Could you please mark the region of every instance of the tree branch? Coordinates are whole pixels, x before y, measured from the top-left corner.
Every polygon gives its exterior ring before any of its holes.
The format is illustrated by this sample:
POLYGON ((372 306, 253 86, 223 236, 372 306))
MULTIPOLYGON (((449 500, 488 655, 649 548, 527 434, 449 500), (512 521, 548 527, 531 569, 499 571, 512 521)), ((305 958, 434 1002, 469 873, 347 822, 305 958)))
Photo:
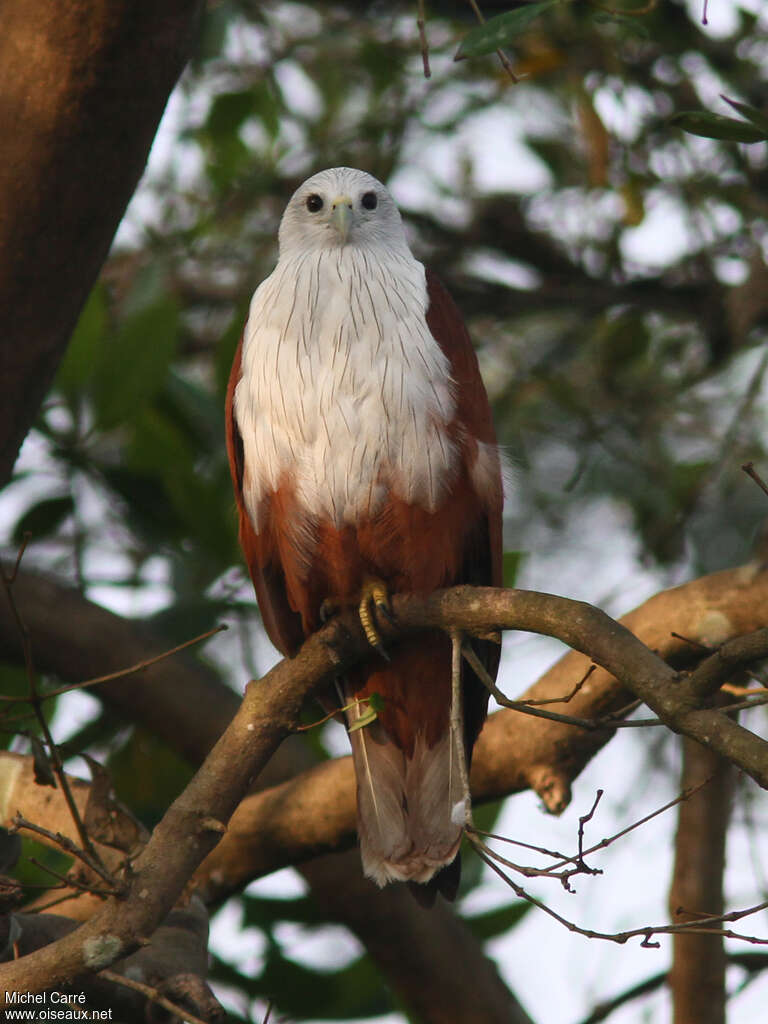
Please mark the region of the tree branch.
MULTIPOLYGON (((74 682, 124 669, 164 652, 168 646, 142 624, 121 617, 87 600, 76 590, 38 572, 20 570, 12 587, 16 605, 31 637, 37 670, 54 673, 63 680, 74 682)), ((127 720, 138 723, 165 741, 195 764, 205 756, 237 711, 239 700, 236 694, 221 682, 217 674, 190 653, 178 653, 128 679, 120 679, 100 685, 89 691, 127 720)), ((0 659, 22 665, 23 649, 18 627, 7 603, 0 599, 0 659)))
MULTIPOLYGON (((723 876, 732 791, 733 773, 729 763, 686 736, 682 743, 683 758, 682 787, 688 787, 709 779, 709 785, 679 805, 673 878, 669 898, 670 918, 676 922, 692 921, 703 915, 723 914, 723 876)), ((685 1024, 694 1020, 699 1024, 724 1024, 726 1017, 726 957, 722 935, 677 933, 673 940, 673 962, 668 981, 672 996, 675 1024, 685 1024)))
POLYGON ((320 905, 331 919, 344 924, 360 937, 370 955, 416 1019, 434 1024, 474 1024, 481 1019, 484 1024, 532 1024, 531 1019, 501 980, 494 964, 486 956, 477 956, 477 943, 468 926, 455 915, 448 904, 440 900, 428 911, 415 902, 405 886, 390 886, 380 892, 371 881, 363 878, 357 850, 343 854, 317 858, 303 866, 302 872, 312 886, 320 905), (404 955, 403 944, 407 936, 408 954, 404 955))
MULTIPOLYGON (((308 639, 295 659, 281 662, 257 684, 249 683, 241 708, 192 781, 158 824, 145 850, 135 862, 125 901, 108 900, 105 907, 73 934, 0 971, 0 991, 18 989, 37 991, 88 970, 100 970, 134 949, 141 936, 149 935, 172 907, 188 879, 220 839, 219 823, 227 822, 252 781, 284 737, 296 728, 303 699, 331 683, 339 672, 370 655, 357 615, 347 612, 308 639)), ((645 699, 662 718, 714 748, 729 747, 732 760, 763 784, 767 773, 766 743, 713 710, 697 710, 685 683, 674 670, 625 628, 594 607, 562 598, 530 592, 460 587, 426 596, 396 595, 392 602, 396 625, 382 630, 390 637, 429 628, 459 628, 484 634, 505 627, 552 635, 587 654, 629 689, 645 699), (721 727, 720 718, 739 731, 734 735, 721 727)))
MULTIPOLYGON (((64 678, 77 680, 90 673, 120 670, 126 664, 140 662, 163 650, 163 644, 135 622, 117 617, 86 600, 80 593, 33 573, 21 573, 17 583, 17 598, 34 638, 37 662, 64 678)), ((207 667, 188 655, 175 655, 143 673, 90 690, 126 718, 159 732, 172 748, 199 764, 237 709, 239 700, 207 667)), ((424 985, 418 976, 460 978, 466 970, 478 981, 473 990, 474 1014, 487 1012, 491 1020, 503 1001, 498 977, 478 943, 468 934, 449 951, 441 946, 448 909, 438 917, 429 916, 421 922, 422 948, 397 943, 402 955, 394 965, 378 958, 388 982, 408 1005, 421 1003, 424 985), (440 946, 442 951, 439 963, 430 951, 440 946), (411 963, 418 963, 418 970, 408 968, 411 963), (412 982, 417 991, 407 990, 412 982)), ((336 896, 348 887, 347 865, 331 857, 320 875, 311 876, 312 864, 305 865, 310 886, 321 904, 335 906, 334 919, 351 927, 367 948, 376 949, 385 918, 387 934, 407 935, 412 929, 412 900, 375 897, 378 909, 368 913, 369 893, 360 892, 361 905, 351 918, 349 901, 338 902, 336 896)), ((297 736, 286 739, 259 777, 259 785, 275 786, 314 762, 304 741, 297 736)), ((56 907, 57 912, 88 919, 100 903, 95 897, 81 896, 56 907)), ((17 632, 0 605, 0 651, 18 659, 17 632)), ((52 826, 66 833, 71 828, 67 814, 54 798, 48 806, 46 818, 55 822, 52 826)), ((505 994, 509 1005, 516 1005, 512 994, 505 994)), ((425 1024, 432 1024, 432 1016, 424 1015, 425 1024)))
POLYGON ((199 0, 170 0, 159 5, 148 0, 73 0, 57 9, 54 19, 47 0, 5 0, 0 45, 0 136, 4 139, 0 175, 0 304, 5 313, 0 359, 3 399, 0 405, 0 486, 8 480, 19 446, 31 426, 61 358, 81 308, 107 254, 115 230, 142 173, 167 98, 187 60, 202 4, 199 0))
MULTIPOLYGON (((312 857, 351 845, 355 837, 356 796, 351 757, 326 761, 277 786, 249 796, 239 806, 221 843, 199 869, 197 878, 208 900, 218 901, 257 878, 287 864, 298 864, 312 857)), ((615 734, 613 729, 586 731, 544 719, 533 719, 510 710, 489 715, 475 749, 471 777, 473 797, 477 802, 500 798, 532 787, 552 813, 560 813, 570 801, 570 785, 597 751, 615 734)), ((654 596, 620 621, 675 668, 683 668, 700 660, 701 652, 690 641, 713 645, 768 625, 768 569, 751 565, 710 575, 654 596)), ((568 714, 595 719, 623 710, 632 699, 632 691, 600 666, 566 705, 552 705, 568 714)), ((586 656, 570 651, 523 694, 520 699, 543 700, 569 693, 591 664, 586 656)))

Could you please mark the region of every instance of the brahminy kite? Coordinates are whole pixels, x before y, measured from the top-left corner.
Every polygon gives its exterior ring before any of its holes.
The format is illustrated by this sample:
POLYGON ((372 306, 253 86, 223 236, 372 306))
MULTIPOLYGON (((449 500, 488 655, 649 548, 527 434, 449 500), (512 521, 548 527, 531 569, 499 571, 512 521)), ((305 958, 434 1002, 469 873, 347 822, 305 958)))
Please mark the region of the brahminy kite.
MULTIPOLYGON (((267 633, 280 652, 291 657, 331 610, 357 605, 372 642, 377 640, 369 603, 385 604, 387 592, 427 592, 456 584, 501 585, 501 471, 490 407, 471 342, 458 310, 436 277, 412 256, 394 198, 376 178, 359 170, 343 167, 320 171, 299 186, 287 205, 279 229, 279 259, 273 272, 256 290, 232 370, 227 401, 228 449, 239 515, 240 538, 267 633)), ((357 781, 358 829, 364 872, 380 886, 395 880, 411 882, 422 902, 429 903, 437 890, 452 900, 460 878, 458 853, 466 812, 466 768, 487 710, 488 691, 466 664, 462 669, 463 727, 451 727, 451 638, 438 630, 401 642, 340 679, 338 697, 347 717, 357 781)), ((476 640, 472 643, 492 678, 498 669, 499 644, 476 640)))

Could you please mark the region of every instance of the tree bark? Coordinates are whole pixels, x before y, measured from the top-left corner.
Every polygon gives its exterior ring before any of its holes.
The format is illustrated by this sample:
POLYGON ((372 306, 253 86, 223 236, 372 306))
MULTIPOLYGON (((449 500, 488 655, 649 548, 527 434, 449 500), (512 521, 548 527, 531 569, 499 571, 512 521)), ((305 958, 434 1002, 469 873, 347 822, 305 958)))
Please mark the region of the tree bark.
POLYGON ((164 106, 189 56, 202 0, 72 0, 62 5, 43 0, 3 0, 0 39, 0 136, 4 144, 0 165, 0 308, 3 312, 0 369, 3 393, 0 409, 0 487, 8 480, 19 448, 48 389, 83 304, 106 257, 114 233, 142 173, 164 106))
POLYGON ((389 886, 382 891, 362 876, 358 851, 318 858, 304 865, 302 872, 311 885, 318 902, 331 919, 345 925, 362 940, 369 954, 417 1020, 437 1024, 532 1024, 531 1019, 502 981, 494 964, 484 956, 468 926, 440 899, 429 911, 419 906, 404 885, 389 886))
MULTIPOLYGON (((173 905, 196 870, 220 840, 237 805, 280 742, 296 729, 304 699, 330 685, 341 671, 371 655, 358 616, 351 611, 335 618, 322 629, 308 638, 295 658, 282 661, 257 683, 250 683, 239 711, 184 792, 174 801, 136 862, 123 900, 108 899, 101 910, 76 932, 0 971, 0 988, 39 991, 89 969, 98 971, 137 948, 137 936, 150 935, 173 905)), ((388 637, 431 628, 459 629, 484 634, 506 627, 551 635, 589 656, 656 710, 664 722, 720 751, 768 789, 765 742, 712 707, 697 709, 696 695, 707 701, 705 689, 697 689, 696 671, 686 680, 619 623, 592 606, 551 595, 489 588, 459 587, 425 596, 397 594, 392 601, 395 626, 383 630, 388 637)), ((763 630, 762 656, 768 658, 768 630, 763 630)), ((749 581, 761 573, 758 567, 746 574, 749 581)), ((748 644, 751 656, 755 655, 755 644, 748 644)))
MULTIPOLYGON (((703 914, 716 915, 723 912, 723 877, 733 778, 732 766, 717 754, 687 737, 682 738, 683 763, 681 788, 693 787, 711 778, 707 786, 679 805, 673 878, 669 899, 671 920, 675 923, 692 920, 703 914)), ((674 1024, 726 1024, 726 955, 722 935, 676 933, 673 939, 673 963, 668 979, 674 1010, 674 1024)))

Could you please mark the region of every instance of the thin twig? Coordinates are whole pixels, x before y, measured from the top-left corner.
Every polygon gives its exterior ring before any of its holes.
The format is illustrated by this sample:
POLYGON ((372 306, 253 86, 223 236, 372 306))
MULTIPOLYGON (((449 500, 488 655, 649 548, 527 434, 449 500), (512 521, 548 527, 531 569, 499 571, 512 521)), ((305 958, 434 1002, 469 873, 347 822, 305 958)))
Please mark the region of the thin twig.
POLYGON ((754 468, 754 464, 750 461, 741 466, 741 469, 756 482, 759 487, 768 495, 768 486, 754 468))
MULTIPOLYGON (((649 994, 665 985, 668 979, 668 970, 656 974, 612 997, 604 1000, 597 1004, 589 1015, 581 1020, 578 1024, 599 1024, 613 1014, 615 1010, 628 1003, 649 994)), ((766 954, 754 953, 736 953, 725 956, 728 964, 742 968, 747 974, 746 982, 753 980, 757 974, 765 970, 767 958, 766 954), (752 959, 756 958, 753 964, 752 959)), ((742 991, 740 986, 737 991, 742 991)))
MULTIPOLYGON (((660 943, 652 940, 653 935, 670 934, 681 932, 700 934, 718 934, 759 945, 768 945, 768 939, 736 933, 729 929, 720 929, 700 927, 701 922, 683 922, 678 924, 652 925, 617 933, 609 933, 583 928, 555 911, 527 891, 517 883, 489 856, 480 840, 473 833, 467 832, 468 838, 481 858, 515 893, 518 897, 532 904, 572 932, 588 937, 624 944, 632 938, 642 938, 641 946, 648 948, 658 948, 660 943)), ((705 920, 704 924, 713 924, 739 920, 760 912, 768 907, 768 900, 751 907, 721 915, 715 915, 705 920)))
POLYGON ((464 645, 462 649, 462 654, 478 677, 489 690, 499 705, 536 717, 541 717, 592 731, 599 727, 594 721, 573 716, 565 715, 531 706, 527 701, 516 701, 506 697, 498 688, 471 647, 464 645))
POLYGON ((119 891, 119 886, 115 879, 106 869, 100 859, 93 857, 90 852, 80 849, 71 839, 59 832, 55 833, 24 818, 21 814, 17 813, 13 819, 13 829, 17 831, 22 829, 47 839, 52 844, 78 859, 110 886, 119 891))
MULTIPOLYGON (((71 691, 93 686, 129 676, 144 670, 161 661, 170 657, 191 646, 204 641, 212 636, 229 628, 226 623, 219 625, 158 655, 145 659, 129 667, 101 676, 92 678, 81 682, 65 685, 51 690, 39 695, 38 700, 46 700, 71 691)), ((0 695, 0 701, 7 703, 30 703, 30 697, 16 695, 12 696, 0 695)))
POLYGON ((9 586, 13 586, 16 580, 23 556, 32 536, 31 532, 24 532, 22 539, 13 567, 10 574, 6 576, 4 568, 0 567, 0 571, 2 571, 4 582, 9 586))
POLYGON ((29 857, 29 862, 48 874, 55 878, 65 886, 75 889, 81 893, 86 893, 100 897, 117 896, 121 894, 119 889, 111 888, 107 890, 97 888, 81 882, 76 878, 64 875, 33 857, 29 857))
MULTIPOLYGON (((26 909, 27 913, 42 913, 56 906, 74 899, 78 899, 84 894, 79 891, 70 892, 66 894, 51 900, 43 904, 36 904, 26 909)), ((60 888, 64 888, 71 889, 68 883, 66 886, 58 887, 46 887, 51 891, 60 888)))
POLYGON ((695 639, 690 638, 671 630, 669 635, 699 649, 708 653, 711 653, 716 649, 711 646, 703 643, 695 639))
POLYGON ((101 970, 99 976, 112 983, 138 992, 144 995, 154 1003, 166 1010, 173 1016, 191 1024, 209 1024, 209 1022, 197 1017, 188 1010, 165 997, 158 989, 122 975, 110 970, 101 970))
MULTIPOLYGON (((564 884, 575 874, 584 873, 580 865, 584 865, 584 858, 611 845, 619 839, 692 796, 712 780, 707 779, 693 787, 687 788, 665 804, 611 836, 603 839, 586 850, 580 848, 578 854, 571 856, 532 845, 497 834, 474 828, 470 831, 478 835, 531 850, 557 859, 556 863, 542 869, 519 866, 505 859, 484 844, 487 854, 506 866, 518 871, 526 877, 550 877, 558 879, 564 884), (574 865, 574 869, 567 869, 567 865, 574 865)), ((598 795, 589 814, 580 819, 580 833, 583 828, 582 822, 589 820, 593 815, 602 791, 598 791, 598 795)), ((598 873, 593 869, 588 869, 588 873, 598 873)))
POLYGON ((598 789, 592 806, 588 813, 579 817, 578 838, 578 846, 577 865, 585 869, 590 873, 594 873, 592 869, 587 868, 584 859, 584 852, 583 848, 584 832, 585 825, 591 820, 604 793, 603 789, 598 789))
POLYGON ((423 71, 425 79, 429 79, 431 75, 429 56, 429 47, 426 35, 426 23, 425 0, 417 0, 417 22, 423 66, 423 71))
POLYGON ((597 666, 593 663, 588 668, 580 680, 576 683, 571 691, 566 695, 543 699, 525 699, 519 702, 530 707, 537 707, 555 703, 567 703, 571 701, 582 688, 591 675, 596 670, 597 666))
POLYGON ((26 544, 26 538, 16 559, 15 567, 10 576, 6 575, 4 568, 0 565, 0 577, 14 619, 21 637, 26 672, 31 698, 29 702, 32 706, 47 745, 52 768, 63 794, 83 847, 92 857, 95 863, 101 864, 101 860, 87 833, 72 794, 59 753, 42 710, 42 702, 38 693, 36 677, 32 655, 31 637, 17 606, 13 590, 21 560, 26 544))
MULTIPOLYGON (((501 49, 497 49, 496 52, 502 65, 509 76, 513 83, 517 84, 519 80, 513 71, 511 63, 505 52, 501 49)), ((469 3, 480 24, 485 24, 486 20, 476 1, 477 0, 469 0, 469 3)))

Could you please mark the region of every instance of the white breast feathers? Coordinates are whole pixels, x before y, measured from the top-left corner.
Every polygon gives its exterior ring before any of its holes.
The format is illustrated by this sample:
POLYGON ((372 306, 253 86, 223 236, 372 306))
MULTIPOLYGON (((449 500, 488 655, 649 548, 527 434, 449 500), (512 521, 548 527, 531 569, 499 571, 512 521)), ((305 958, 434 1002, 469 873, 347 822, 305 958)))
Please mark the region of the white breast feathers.
POLYGON ((282 260, 253 296, 243 344, 242 376, 235 393, 235 413, 244 444, 245 470, 243 485, 245 504, 258 532, 261 502, 288 480, 299 502, 313 520, 327 519, 337 526, 355 523, 380 509, 387 492, 434 512, 458 470, 458 453, 446 434, 456 409, 449 362, 426 325, 427 294, 424 267, 413 258, 399 253, 375 262, 361 247, 345 246, 282 260))

